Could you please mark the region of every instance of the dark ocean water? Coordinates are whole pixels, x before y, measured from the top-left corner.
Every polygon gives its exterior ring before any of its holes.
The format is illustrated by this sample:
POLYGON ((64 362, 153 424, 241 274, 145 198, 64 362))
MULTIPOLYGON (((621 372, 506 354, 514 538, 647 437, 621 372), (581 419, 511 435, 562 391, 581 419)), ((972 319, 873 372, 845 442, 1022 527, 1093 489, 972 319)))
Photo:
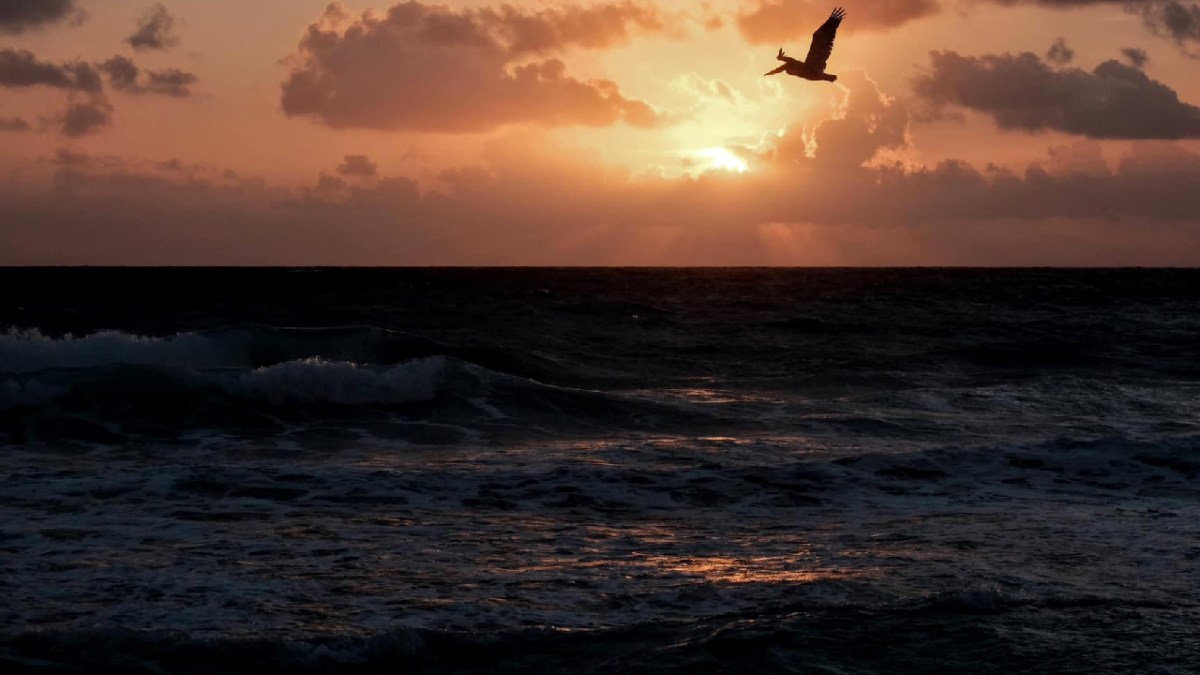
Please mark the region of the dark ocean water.
POLYGON ((531 269, 309 270, 0 269, 0 662, 6 672, 369 673, 587 673, 1200 672, 1200 270, 535 270, 531 269))

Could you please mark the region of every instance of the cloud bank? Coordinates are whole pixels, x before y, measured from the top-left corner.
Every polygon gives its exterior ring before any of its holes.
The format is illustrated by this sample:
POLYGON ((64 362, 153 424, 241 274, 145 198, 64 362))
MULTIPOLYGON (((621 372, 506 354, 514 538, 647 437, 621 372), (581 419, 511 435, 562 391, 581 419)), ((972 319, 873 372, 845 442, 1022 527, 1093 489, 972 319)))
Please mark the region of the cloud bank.
POLYGON ((1138 68, 1115 61, 1103 62, 1090 73, 1078 68, 1055 69, 1032 53, 966 56, 950 51, 931 52, 931 68, 912 81, 916 96, 935 107, 956 106, 987 114, 1001 130, 1033 132, 1058 131, 1101 139, 1171 139, 1200 138, 1200 108, 1181 101, 1174 90, 1150 78, 1138 68))
POLYGON ((1099 144, 1087 141, 1057 149, 1022 171, 972 166, 955 159, 917 168, 886 159, 909 148, 906 105, 882 94, 862 72, 846 71, 840 81, 847 93, 823 120, 799 125, 754 147, 731 147, 751 168, 744 174, 716 171, 678 178, 640 177, 585 157, 577 147, 559 147, 531 129, 506 135, 488 145, 482 163, 443 173, 428 186, 404 177, 381 176, 367 157, 351 155, 308 188, 288 191, 212 169, 65 154, 60 160, 52 191, 42 193, 0 183, 0 194, 14 215, 0 223, 0 263, 311 264, 1135 264, 1200 264, 1200 190, 1200 156, 1170 143, 1136 142, 1117 158, 1105 158, 1099 144), (371 181, 353 180, 371 172, 371 181))
POLYGON ((629 1, 586 8, 568 7, 531 12, 507 6, 498 9, 460 10, 410 1, 393 6, 383 14, 365 13, 353 18, 339 5, 331 5, 319 22, 312 24, 290 60, 294 67, 282 86, 281 104, 286 115, 306 117, 332 127, 460 133, 488 131, 511 123, 549 127, 575 125, 606 126, 622 122, 641 128, 661 124, 660 116, 648 103, 624 97, 616 83, 608 80, 581 80, 568 75, 565 61, 543 56, 570 48, 601 49, 626 42, 634 33, 659 33, 667 31, 657 11, 629 1))

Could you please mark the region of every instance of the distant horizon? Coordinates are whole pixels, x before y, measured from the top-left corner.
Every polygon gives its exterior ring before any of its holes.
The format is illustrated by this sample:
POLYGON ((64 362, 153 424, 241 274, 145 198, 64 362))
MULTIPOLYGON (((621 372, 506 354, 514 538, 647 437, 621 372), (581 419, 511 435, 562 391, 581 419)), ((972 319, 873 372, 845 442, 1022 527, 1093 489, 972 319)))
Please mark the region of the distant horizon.
POLYGON ((851 271, 919 271, 925 270, 992 271, 1200 271, 1200 266, 1141 266, 1137 265, 1111 266, 1047 266, 881 265, 840 266, 766 265, 572 265, 566 266, 542 265, 279 265, 144 265, 0 265, 0 269, 15 270, 262 270, 288 271, 293 270, 378 270, 514 270, 518 271, 561 270, 676 270, 851 271))

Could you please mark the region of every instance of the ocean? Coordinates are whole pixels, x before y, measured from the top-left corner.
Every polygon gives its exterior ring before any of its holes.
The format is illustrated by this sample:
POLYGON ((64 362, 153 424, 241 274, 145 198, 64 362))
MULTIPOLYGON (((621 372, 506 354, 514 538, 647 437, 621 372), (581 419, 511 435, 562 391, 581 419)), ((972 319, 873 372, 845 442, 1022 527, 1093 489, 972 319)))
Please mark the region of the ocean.
POLYGON ((1200 673, 1200 270, 744 269, 9 269, 0 269, 0 662, 5 672, 260 673, 1119 673, 1200 673))

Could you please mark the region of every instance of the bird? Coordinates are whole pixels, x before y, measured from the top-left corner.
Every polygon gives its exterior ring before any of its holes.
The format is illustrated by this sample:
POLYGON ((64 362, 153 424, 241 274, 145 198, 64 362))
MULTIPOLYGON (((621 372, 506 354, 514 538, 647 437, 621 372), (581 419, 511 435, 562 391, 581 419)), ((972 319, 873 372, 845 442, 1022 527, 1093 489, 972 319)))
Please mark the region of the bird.
POLYGON ((781 46, 776 58, 785 64, 763 75, 768 76, 782 72, 808 80, 837 82, 838 76, 826 73, 825 69, 833 48, 837 30, 845 15, 845 9, 838 7, 832 11, 830 16, 814 33, 807 57, 802 61, 786 56, 781 46))

